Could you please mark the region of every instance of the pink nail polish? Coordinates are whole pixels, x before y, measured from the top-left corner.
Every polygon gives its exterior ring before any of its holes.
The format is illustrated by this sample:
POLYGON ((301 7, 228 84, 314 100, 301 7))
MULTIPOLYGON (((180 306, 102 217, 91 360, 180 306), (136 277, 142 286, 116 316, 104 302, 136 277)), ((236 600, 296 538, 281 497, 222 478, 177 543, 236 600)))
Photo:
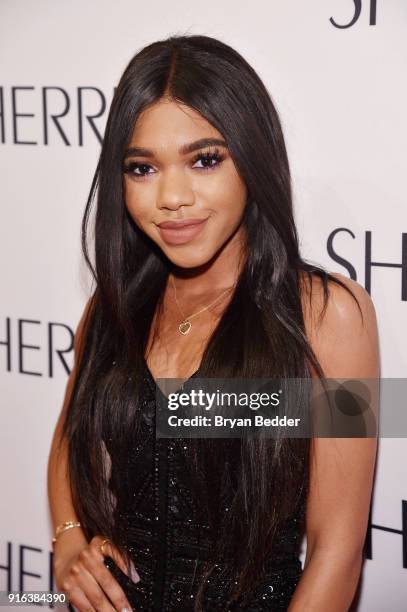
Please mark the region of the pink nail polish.
POLYGON ((139 575, 133 563, 131 561, 130 568, 130 576, 133 582, 137 583, 138 582, 141 580, 139 575))

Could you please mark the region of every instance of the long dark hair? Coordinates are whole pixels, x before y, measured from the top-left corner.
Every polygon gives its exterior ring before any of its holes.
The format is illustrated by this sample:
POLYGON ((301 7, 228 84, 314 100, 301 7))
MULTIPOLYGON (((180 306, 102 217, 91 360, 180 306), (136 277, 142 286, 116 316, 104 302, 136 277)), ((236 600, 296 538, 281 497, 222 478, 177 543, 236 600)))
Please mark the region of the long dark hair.
MULTIPOLYGON (((114 503, 108 485, 104 440, 110 440, 110 450, 119 466, 125 465, 138 430, 144 353, 154 312, 159 309, 171 264, 156 245, 136 226, 125 208, 123 190, 123 157, 140 113, 165 95, 198 111, 224 136, 237 169, 246 184, 248 196, 243 220, 247 234, 247 254, 234 293, 203 353, 199 376, 218 377, 274 377, 310 379, 312 370, 321 378, 325 376, 306 338, 301 298, 305 281, 312 288, 312 277, 318 277, 323 285, 325 310, 331 281, 350 291, 343 283, 322 268, 302 260, 294 221, 289 163, 279 117, 269 93, 255 71, 236 50, 216 39, 200 35, 174 36, 145 46, 129 63, 117 87, 108 118, 102 148, 83 219, 82 238, 83 254, 96 282, 74 386, 62 432, 68 441, 71 488, 74 505, 87 539, 101 533, 112 540, 130 562, 113 517, 114 503), (95 265, 91 262, 88 245, 88 230, 91 208, 97 194, 97 203, 94 223, 95 265)), ((244 597, 270 549, 278 526, 297 509, 300 495, 308 486, 310 440, 286 438, 263 440, 245 438, 237 441, 240 460, 235 475, 236 489, 229 522, 230 532, 220 539, 204 578, 210 574, 227 539, 235 545, 236 587, 230 601, 244 597)), ((198 440, 192 445, 193 465, 219 465, 225 447, 217 440, 198 440)), ((208 507, 216 509, 220 499, 217 487, 208 487, 208 507)), ((196 611, 203 602, 204 579, 196 600, 196 611)))

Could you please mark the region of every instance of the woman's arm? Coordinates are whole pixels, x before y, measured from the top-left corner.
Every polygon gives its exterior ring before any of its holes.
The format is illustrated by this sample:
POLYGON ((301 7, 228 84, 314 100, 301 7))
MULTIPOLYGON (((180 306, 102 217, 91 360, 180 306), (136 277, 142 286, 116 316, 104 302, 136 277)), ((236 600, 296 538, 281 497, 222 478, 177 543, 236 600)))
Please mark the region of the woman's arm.
MULTIPOLYGON (((346 612, 351 605, 360 576, 372 488, 377 445, 377 438, 314 438, 311 445, 310 484, 306 515, 307 548, 303 574, 288 608, 289 612, 327 612, 346 612)), ((317 280, 311 309, 305 303, 304 314, 308 337, 327 377, 338 379, 344 378, 379 379, 380 373, 377 324, 373 303, 367 292, 357 283, 337 273, 338 278, 348 285, 358 299, 363 315, 363 323, 356 303, 344 289, 333 284, 325 317, 320 325, 316 324, 315 313, 320 310, 322 292, 317 280)))
MULTIPOLYGON (((106 612, 131 608, 124 591, 103 562, 103 556, 99 548, 104 539, 103 535, 96 535, 88 542, 81 527, 76 527, 63 532, 59 535, 54 547, 53 567, 57 588, 65 592, 70 602, 80 611, 102 610, 106 612)), ((70 489, 67 447, 66 439, 61 439, 61 429, 71 395, 82 352, 88 314, 92 303, 89 299, 78 325, 74 342, 74 366, 68 380, 62 410, 57 422, 51 446, 48 462, 48 494, 54 533, 56 526, 68 520, 78 521, 74 508, 70 489), (61 441, 61 448, 57 447, 61 441)), ((127 576, 127 569, 119 553, 112 543, 108 542, 104 547, 105 554, 109 555, 127 576)), ((134 569, 133 581, 139 581, 139 576, 134 569)))
MULTIPOLYGON (((78 521, 73 505, 69 483, 67 459, 67 447, 66 440, 61 440, 61 429, 73 388, 84 336, 86 319, 90 306, 90 299, 85 308, 76 330, 74 341, 74 366, 68 380, 62 409, 57 422, 52 441, 48 462, 48 493, 53 529, 55 533, 56 526, 68 520, 78 521), (61 441, 61 449, 57 448, 61 441)), ((75 527, 64 532, 59 536, 55 545, 54 566, 57 571, 60 564, 75 554, 88 543, 81 527, 75 527)))

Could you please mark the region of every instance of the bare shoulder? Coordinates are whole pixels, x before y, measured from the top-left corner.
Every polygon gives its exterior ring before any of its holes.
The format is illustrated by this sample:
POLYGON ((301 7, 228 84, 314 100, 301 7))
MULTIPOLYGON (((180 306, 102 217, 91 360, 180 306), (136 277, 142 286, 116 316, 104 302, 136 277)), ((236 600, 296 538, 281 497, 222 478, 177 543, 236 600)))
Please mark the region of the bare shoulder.
POLYGON ((371 296, 359 283, 339 273, 330 273, 332 277, 340 281, 344 287, 329 279, 328 284, 328 295, 326 304, 324 298, 324 288, 322 280, 314 274, 310 281, 304 274, 301 278, 301 295, 306 335, 327 376, 338 378, 345 377, 359 377, 374 378, 379 376, 379 358, 378 335, 376 312, 371 296))
MULTIPOLYGON (((339 273, 330 272, 330 275, 345 285, 345 288, 331 280, 328 281, 329 297, 326 310, 326 314, 332 321, 336 321, 338 324, 347 322, 358 327, 363 323, 362 319, 375 313, 374 305, 370 295, 359 283, 339 273)), ((324 293, 322 280, 317 275, 312 275, 310 280, 307 275, 302 274, 301 295, 303 306, 304 315, 307 319, 305 323, 318 327, 319 319, 321 315, 324 303, 324 293)))
POLYGON ((70 399, 73 392, 74 387, 84 346, 87 326, 89 321, 89 317, 93 309, 95 302, 94 298, 96 294, 93 294, 87 301, 75 331, 73 344, 74 352, 74 363, 66 384, 64 400, 56 428, 59 437, 61 428, 65 420, 70 403, 70 399))
POLYGON ((74 337, 74 344, 75 362, 79 361, 81 356, 84 345, 84 341, 86 333, 88 323, 95 304, 95 294, 93 294, 87 301, 77 326, 74 337))

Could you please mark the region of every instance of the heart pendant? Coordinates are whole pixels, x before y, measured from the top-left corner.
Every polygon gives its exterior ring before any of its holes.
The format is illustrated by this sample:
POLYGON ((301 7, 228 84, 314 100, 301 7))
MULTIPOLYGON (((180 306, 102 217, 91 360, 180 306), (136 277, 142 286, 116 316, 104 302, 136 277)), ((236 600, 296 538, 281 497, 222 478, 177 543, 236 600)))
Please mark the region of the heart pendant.
POLYGON ((184 335, 185 335, 190 332, 191 327, 191 323, 187 320, 186 320, 179 325, 179 331, 184 335))

